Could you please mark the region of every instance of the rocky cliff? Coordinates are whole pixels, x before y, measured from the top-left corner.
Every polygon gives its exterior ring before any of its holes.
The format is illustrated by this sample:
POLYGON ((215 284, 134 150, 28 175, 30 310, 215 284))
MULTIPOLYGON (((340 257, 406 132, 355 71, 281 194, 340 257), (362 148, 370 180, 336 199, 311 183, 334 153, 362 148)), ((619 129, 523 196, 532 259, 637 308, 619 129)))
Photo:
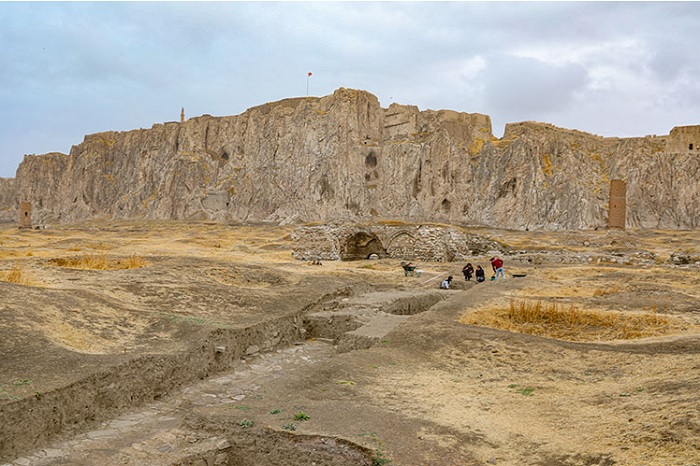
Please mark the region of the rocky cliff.
POLYGON ((588 229, 606 226, 609 180, 622 179, 628 183, 627 226, 646 228, 691 228, 700 226, 700 156, 695 151, 666 152, 669 137, 607 138, 533 122, 509 124, 502 139, 492 136, 490 119, 487 115, 426 110, 395 104, 383 109, 374 94, 342 88, 325 97, 288 99, 251 108, 239 115, 222 117, 203 116, 126 132, 108 132, 89 135, 67 155, 55 153, 25 157, 14 180, 0 180, 0 201, 6 217, 15 218, 18 200, 32 201, 34 223, 67 222, 95 217, 171 219, 204 219, 239 222, 265 222, 352 221, 382 218, 484 225, 516 229, 588 229))

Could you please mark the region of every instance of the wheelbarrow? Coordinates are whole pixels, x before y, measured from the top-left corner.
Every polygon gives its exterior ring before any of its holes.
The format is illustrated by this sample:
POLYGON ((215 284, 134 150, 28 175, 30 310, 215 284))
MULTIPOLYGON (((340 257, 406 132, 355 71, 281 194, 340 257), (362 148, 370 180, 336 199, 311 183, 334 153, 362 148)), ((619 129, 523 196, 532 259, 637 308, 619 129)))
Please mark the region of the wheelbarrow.
POLYGON ((416 270, 417 266, 409 263, 401 263, 401 265, 404 271, 405 276, 408 277, 409 275, 414 276, 416 275, 416 270))

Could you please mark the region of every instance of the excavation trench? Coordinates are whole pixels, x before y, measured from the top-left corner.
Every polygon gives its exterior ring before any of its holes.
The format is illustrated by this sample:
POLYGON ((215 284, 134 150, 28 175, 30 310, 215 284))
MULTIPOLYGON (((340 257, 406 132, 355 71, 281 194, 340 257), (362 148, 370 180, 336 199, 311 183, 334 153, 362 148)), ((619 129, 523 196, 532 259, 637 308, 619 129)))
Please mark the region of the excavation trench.
POLYGON ((393 292, 373 293, 352 298, 347 297, 326 303, 322 310, 306 315, 304 319, 304 326, 309 337, 332 339, 339 352, 344 352, 368 348, 380 342, 390 331, 413 315, 426 311, 438 302, 446 297, 444 293, 432 291, 420 292, 393 292))
POLYGON ((41 447, 59 434, 68 434, 82 430, 92 421, 109 418, 124 410, 158 399, 177 387, 192 381, 205 378, 230 368, 233 362, 245 355, 271 350, 303 339, 304 330, 302 324, 303 313, 298 313, 273 319, 244 328, 219 328, 210 332, 206 337, 187 351, 174 354, 160 354, 136 357, 124 363, 109 367, 64 387, 5 404, 0 412, 0 423, 3 427, 3 434, 0 438, 0 460, 5 460, 32 449, 41 447))
MULTIPOLYGON (((386 333, 413 314, 425 311, 441 299, 440 293, 369 293, 358 297, 344 291, 327 296, 315 304, 297 312, 243 328, 217 328, 182 353, 141 356, 109 368, 66 386, 44 394, 7 403, 0 412, 0 424, 4 427, 0 441, 0 460, 8 461, 30 451, 35 451, 17 464, 38 465, 63 464, 71 454, 71 447, 57 447, 59 463, 46 462, 45 446, 58 438, 69 439, 84 436, 87 430, 102 425, 96 432, 113 430, 105 419, 112 419, 136 407, 156 402, 179 387, 229 371, 243 360, 274 352, 308 346, 304 341, 308 337, 333 340, 335 347, 326 344, 331 353, 368 347, 380 341, 386 333)), ((310 459, 308 464, 324 464, 329 454, 334 457, 333 464, 371 464, 368 454, 362 447, 343 440, 319 437, 279 436, 286 433, 258 432, 227 438, 228 445, 218 444, 179 463, 173 460, 170 464, 244 465, 251 464, 279 464, 294 451, 310 459), (257 457, 255 452, 262 444, 269 456, 257 457), (244 458, 258 458, 252 462, 245 462, 244 458)), ((232 402, 223 393, 222 400, 232 402)))
MULTIPOLYGON (((191 455, 174 464, 178 466, 260 466, 287 466, 292 457, 296 466, 326 464, 354 466, 381 464, 376 451, 341 438, 313 435, 304 435, 269 429, 264 429, 246 434, 242 433, 240 425, 228 421, 196 420, 189 422, 190 427, 207 430, 221 438, 213 448, 191 455)), ((336 352, 344 352, 371 347, 379 342, 393 328, 413 315, 426 311, 446 297, 444 293, 437 292, 394 292, 370 293, 357 297, 343 296, 325 301, 318 306, 322 310, 305 315, 304 322, 307 336, 333 342, 336 352)))
POLYGON ((315 435, 302 435, 265 429, 255 434, 231 436, 219 441, 219 446, 206 451, 199 452, 174 463, 173 466, 288 466, 292 457, 294 466, 317 465, 352 466, 370 466, 377 463, 375 451, 341 438, 315 435))

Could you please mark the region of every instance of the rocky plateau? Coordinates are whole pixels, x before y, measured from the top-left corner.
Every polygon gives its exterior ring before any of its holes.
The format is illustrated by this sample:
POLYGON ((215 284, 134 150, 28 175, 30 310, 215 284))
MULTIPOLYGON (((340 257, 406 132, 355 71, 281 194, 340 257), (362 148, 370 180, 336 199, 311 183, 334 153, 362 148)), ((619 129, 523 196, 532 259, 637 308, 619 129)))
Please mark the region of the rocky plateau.
POLYGON ((149 129, 91 134, 65 154, 26 155, 13 179, 0 179, 0 220, 17 220, 19 202, 31 202, 33 224, 66 223, 94 218, 113 219, 201 220, 256 223, 354 222, 382 219, 443 222, 451 224, 525 230, 573 230, 607 228, 610 180, 623 180, 627 187, 627 227, 637 228, 691 229, 700 226, 700 157, 694 148, 700 147, 700 126, 675 127, 668 135, 631 138, 609 138, 535 122, 508 123, 502 138, 494 137, 489 115, 448 110, 419 110, 416 106, 395 104, 384 109, 370 92, 341 88, 324 97, 291 98, 251 108, 239 115, 218 117, 207 115, 154 125, 149 129))

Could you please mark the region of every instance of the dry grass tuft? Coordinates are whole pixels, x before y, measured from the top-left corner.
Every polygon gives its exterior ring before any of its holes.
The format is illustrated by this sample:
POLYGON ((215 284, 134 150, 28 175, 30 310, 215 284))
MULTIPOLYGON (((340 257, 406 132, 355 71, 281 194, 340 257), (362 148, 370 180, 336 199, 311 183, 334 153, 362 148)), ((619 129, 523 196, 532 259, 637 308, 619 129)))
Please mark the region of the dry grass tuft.
POLYGON ((605 287, 596 288, 593 293, 593 297, 600 297, 604 296, 613 295, 622 292, 623 290, 622 286, 618 284, 613 284, 613 285, 605 287))
POLYGON ((573 306, 561 307, 556 303, 544 304, 540 301, 534 302, 523 300, 517 303, 512 300, 508 308, 482 311, 467 314, 459 321, 466 324, 491 327, 516 332, 537 335, 571 341, 627 340, 671 334, 683 329, 684 325, 677 319, 655 313, 631 313, 592 311, 581 310, 573 306))
POLYGON ((72 258, 55 258, 50 260, 51 264, 62 267, 95 270, 121 270, 139 268, 146 266, 148 262, 142 257, 130 255, 127 259, 116 259, 110 258, 105 255, 97 255, 89 254, 72 258))
POLYGON ((29 286, 33 285, 31 280, 20 265, 14 265, 10 271, 6 272, 0 273, 0 280, 10 283, 21 285, 29 286))

